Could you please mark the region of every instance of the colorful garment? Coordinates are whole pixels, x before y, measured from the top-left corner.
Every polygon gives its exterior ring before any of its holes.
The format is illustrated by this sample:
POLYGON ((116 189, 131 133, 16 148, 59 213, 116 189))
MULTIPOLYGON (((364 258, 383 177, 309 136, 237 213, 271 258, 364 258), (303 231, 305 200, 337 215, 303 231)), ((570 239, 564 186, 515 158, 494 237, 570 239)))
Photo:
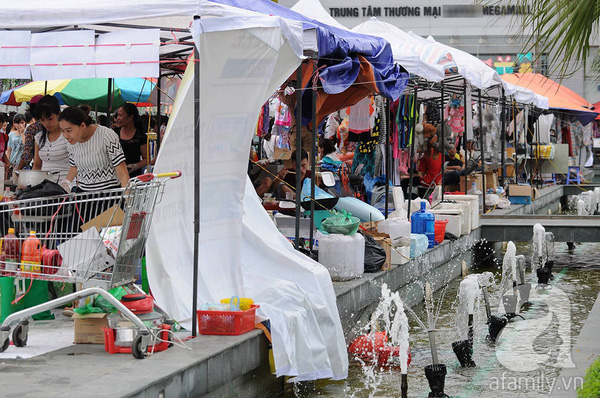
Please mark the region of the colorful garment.
POLYGON ((35 153, 35 136, 39 133, 41 133, 44 129, 40 121, 35 123, 28 126, 25 130, 25 139, 23 151, 21 157, 21 162, 24 166, 28 166, 32 161, 34 157, 35 153))
POLYGON ((363 99, 348 109, 348 130, 358 134, 366 132, 371 129, 371 99, 368 97, 363 99))

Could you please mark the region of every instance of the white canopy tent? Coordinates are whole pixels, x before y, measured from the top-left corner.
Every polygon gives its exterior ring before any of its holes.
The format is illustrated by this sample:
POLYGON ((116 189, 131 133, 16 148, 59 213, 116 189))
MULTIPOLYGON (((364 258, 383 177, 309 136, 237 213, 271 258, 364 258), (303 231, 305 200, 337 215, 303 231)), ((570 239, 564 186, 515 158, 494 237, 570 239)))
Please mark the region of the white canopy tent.
POLYGON ((394 60, 401 65, 412 74, 417 75, 430 81, 439 82, 444 79, 446 69, 456 66, 451 59, 446 58, 447 52, 441 52, 433 45, 416 40, 414 38, 395 26, 385 22, 380 21, 375 18, 371 19, 351 29, 358 33, 369 34, 375 36, 382 37, 390 43, 394 56, 394 60))

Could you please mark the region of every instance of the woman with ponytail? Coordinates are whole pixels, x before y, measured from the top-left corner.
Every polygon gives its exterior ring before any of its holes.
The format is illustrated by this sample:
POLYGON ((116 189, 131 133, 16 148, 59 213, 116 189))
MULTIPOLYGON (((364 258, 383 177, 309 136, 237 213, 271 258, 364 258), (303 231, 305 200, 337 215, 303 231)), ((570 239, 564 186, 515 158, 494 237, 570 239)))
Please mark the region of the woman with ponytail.
MULTIPOLYGON (((70 169, 68 159, 67 142, 61 133, 58 119, 60 112, 60 107, 58 99, 54 96, 46 95, 39 100, 35 108, 36 118, 40 123, 35 131, 34 139, 35 145, 33 170, 43 170, 52 173, 59 173, 58 182, 66 177, 70 169)), ((27 147, 27 140, 25 140, 25 147, 27 147)))

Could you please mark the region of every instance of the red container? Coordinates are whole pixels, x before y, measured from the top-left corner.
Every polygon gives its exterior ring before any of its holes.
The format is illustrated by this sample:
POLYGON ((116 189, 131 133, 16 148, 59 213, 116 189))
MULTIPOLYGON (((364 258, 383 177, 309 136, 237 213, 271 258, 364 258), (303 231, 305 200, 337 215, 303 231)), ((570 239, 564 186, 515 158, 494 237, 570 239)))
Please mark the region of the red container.
POLYGON ((255 312, 259 305, 252 305, 251 308, 245 311, 208 311, 198 310, 197 313, 199 329, 199 334, 214 335, 239 335, 247 332, 253 329, 255 322, 255 312))
POLYGON ((134 213, 131 215, 129 227, 127 232, 126 239, 127 240, 133 239, 139 237, 141 230, 146 214, 144 211, 139 213, 134 213))
MULTIPOLYGON (((131 347, 123 347, 114 345, 115 339, 115 329, 109 328, 103 328, 104 336, 104 343, 105 351, 111 354, 124 353, 131 354, 131 347)), ((164 341, 159 341, 153 346, 149 345, 147 349, 148 352, 158 352, 166 350, 170 346, 169 337, 171 326, 166 324, 163 324, 159 326, 163 330, 159 332, 159 338, 164 341)))
MULTIPOLYGON (((390 362, 394 363, 394 360, 390 361, 390 357, 400 357, 400 348, 395 346, 385 346, 380 348, 378 354, 378 359, 377 357, 379 367, 384 367, 392 365, 390 362)), ((410 364, 412 360, 410 349, 408 353, 407 365, 411 365, 410 364)))
POLYGON ((434 238, 436 243, 439 244, 443 242, 445 235, 446 226, 448 222, 448 220, 436 220, 435 223, 435 238, 434 238))
POLYGON ((62 258, 58 250, 54 249, 55 250, 50 250, 45 247, 42 247, 42 273, 47 274, 56 274, 58 270, 62 264, 62 258))
POLYGON ((149 313, 153 311, 153 297, 142 293, 137 294, 128 294, 123 296, 120 301, 126 307, 135 314, 144 314, 149 313))
POLYGON ((21 256, 21 245, 19 239, 16 237, 14 228, 9 228, 7 235, 4 236, 2 240, 2 251, 5 255, 7 259, 11 260, 18 263, 21 256))

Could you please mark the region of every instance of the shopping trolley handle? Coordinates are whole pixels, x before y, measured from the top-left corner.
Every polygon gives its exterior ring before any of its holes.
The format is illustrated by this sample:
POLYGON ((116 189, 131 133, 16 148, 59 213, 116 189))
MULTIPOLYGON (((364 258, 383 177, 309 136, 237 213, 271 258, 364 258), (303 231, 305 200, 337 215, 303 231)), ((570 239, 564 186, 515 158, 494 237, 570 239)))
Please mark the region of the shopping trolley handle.
POLYGON ((147 182, 151 181, 156 178, 168 178, 175 179, 181 177, 182 173, 179 171, 173 171, 175 172, 157 173, 159 174, 148 173, 140 175, 136 177, 135 178, 142 182, 147 182))

